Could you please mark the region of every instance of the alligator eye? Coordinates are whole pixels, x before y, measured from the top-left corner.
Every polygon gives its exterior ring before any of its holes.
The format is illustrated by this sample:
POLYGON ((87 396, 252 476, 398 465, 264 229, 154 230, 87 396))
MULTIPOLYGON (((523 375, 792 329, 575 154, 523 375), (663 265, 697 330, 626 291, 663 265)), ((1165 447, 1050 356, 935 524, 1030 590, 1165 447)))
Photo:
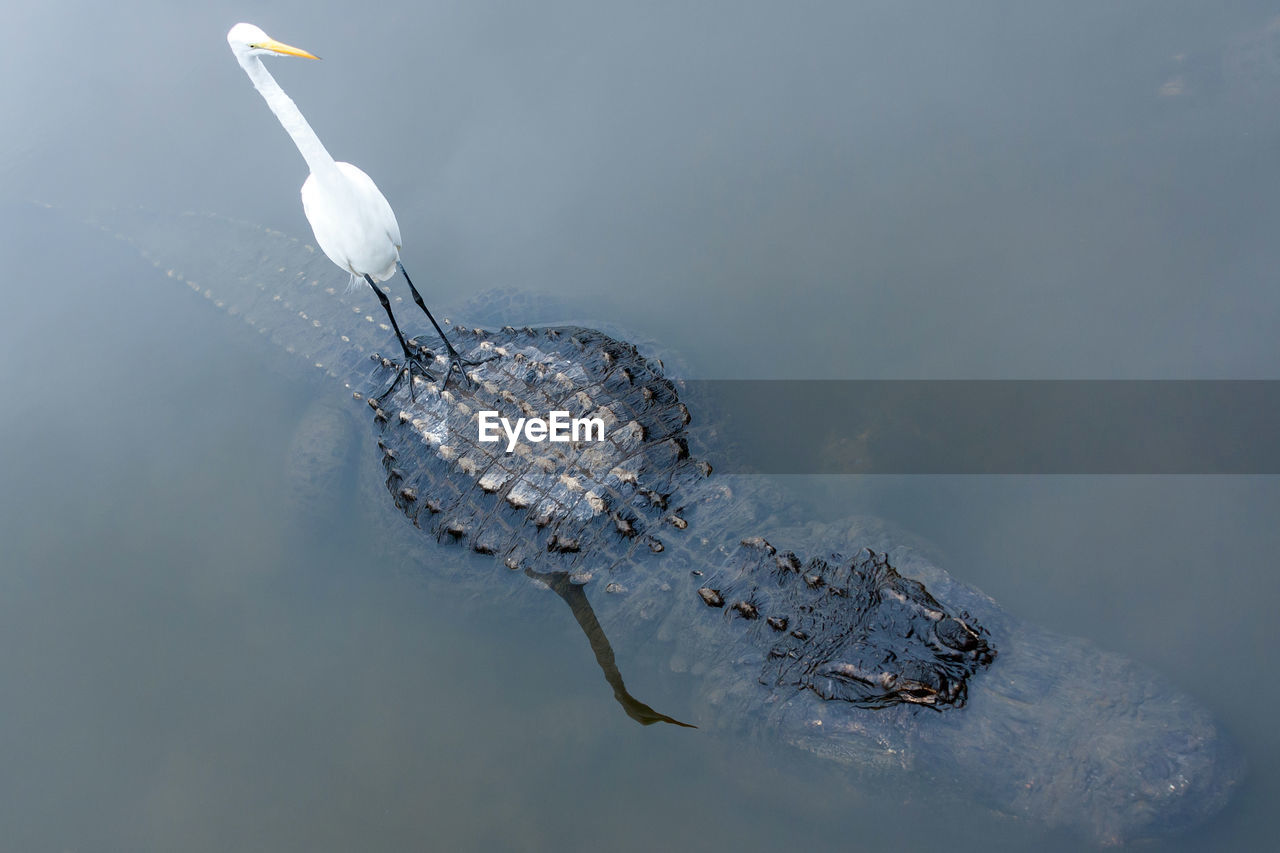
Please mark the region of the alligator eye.
POLYGON ((911 684, 897 692, 906 701, 923 704, 932 704, 936 702, 937 698, 937 691, 924 685, 918 684, 911 684))
POLYGON ((977 635, 965 625, 952 617, 947 616, 937 622, 935 626, 935 632, 939 640, 949 647, 962 651, 970 651, 977 646, 979 639, 977 635))

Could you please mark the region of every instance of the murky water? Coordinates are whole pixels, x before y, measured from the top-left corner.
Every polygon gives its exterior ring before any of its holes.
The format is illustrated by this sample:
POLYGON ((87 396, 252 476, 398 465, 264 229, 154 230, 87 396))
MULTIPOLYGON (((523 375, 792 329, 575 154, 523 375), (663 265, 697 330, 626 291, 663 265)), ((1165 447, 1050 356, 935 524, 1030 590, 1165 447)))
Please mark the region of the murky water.
MULTIPOLYGON (((966 797, 904 777, 878 791, 857 790, 836 767, 784 748, 666 727, 639 727, 621 713, 564 604, 536 587, 491 598, 432 579, 457 553, 442 548, 423 566, 350 487, 373 460, 367 433, 357 437, 330 499, 302 503, 289 487, 290 443, 314 400, 334 392, 272 356, 201 299, 161 278, 125 247, 23 204, 27 199, 209 209, 306 234, 296 196, 304 166, 232 60, 221 37, 241 9, 104 11, 72 4, 18 10, 4 93, 26 121, 2 144, 7 310, 0 314, 0 692, 0 823, 4 849, 351 848, 531 849, 900 846, 1077 848, 1078 840, 976 809, 966 797)), ((306 4, 275 6, 257 24, 327 60, 271 66, 333 150, 371 172, 399 211, 409 267, 443 304, 500 284, 592 297, 616 323, 669 345, 698 377, 1275 377, 1280 81, 1266 61, 1274 2, 1216 10, 1169 2, 1021 10, 998 4, 806 7, 544 5, 536 11, 445 5, 362 15, 306 4)), ((1271 721, 1280 485, 1274 477, 887 477, 789 477, 798 498, 829 519, 855 512, 883 515, 939 545, 949 570, 1020 616, 1146 662, 1212 709, 1251 763, 1246 782, 1221 816, 1160 848, 1260 844, 1280 785, 1280 740, 1271 721)), ((688 709, 687 686, 619 646, 619 663, 635 696, 678 718, 688 709)))

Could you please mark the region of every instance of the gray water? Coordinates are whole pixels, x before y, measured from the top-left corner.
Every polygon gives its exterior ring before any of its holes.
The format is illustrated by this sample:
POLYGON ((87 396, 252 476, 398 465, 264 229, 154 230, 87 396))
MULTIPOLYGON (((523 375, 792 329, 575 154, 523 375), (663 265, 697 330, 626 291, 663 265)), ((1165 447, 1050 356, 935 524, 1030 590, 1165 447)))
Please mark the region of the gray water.
MULTIPOLYGON (((785 749, 632 722, 619 711, 567 609, 538 589, 488 600, 432 581, 432 567, 397 558, 375 514, 340 487, 301 516, 289 487, 289 446, 313 399, 333 391, 273 365, 220 314, 116 244, 26 202, 211 210, 305 236, 297 192, 306 168, 225 47, 225 29, 243 18, 326 59, 270 64, 334 154, 369 171, 398 211, 408 268, 442 306, 497 285, 550 291, 668 347, 696 378, 1277 378, 1280 152, 1280 3, 1158 3, 502 4, 217 4, 176 12, 168 5, 20 4, 4 30, 0 202, 9 281, 0 322, 0 849, 566 849, 907 847, 1075 849, 1077 839, 1004 818, 905 777, 877 792, 854 789, 835 767, 785 749)), ((1159 848, 1262 845, 1280 789, 1280 740, 1273 725, 1280 489, 1275 477, 788 477, 817 514, 881 514, 940 546, 948 570, 1024 618, 1147 662, 1212 709, 1251 764, 1245 783, 1221 816, 1159 848)), ((679 719, 688 701, 669 677, 616 649, 631 693, 679 719)), ((346 483, 371 461, 366 434, 348 462, 346 483)))

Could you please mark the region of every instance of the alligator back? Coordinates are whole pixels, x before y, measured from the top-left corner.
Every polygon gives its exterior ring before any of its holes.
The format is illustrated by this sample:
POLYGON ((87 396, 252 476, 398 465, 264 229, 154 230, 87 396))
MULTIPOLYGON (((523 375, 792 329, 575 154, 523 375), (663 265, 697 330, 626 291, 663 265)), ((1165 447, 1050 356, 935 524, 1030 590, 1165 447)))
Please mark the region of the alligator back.
POLYGON ((662 552, 664 530, 680 529, 683 520, 668 510, 672 493, 706 475, 710 468, 691 459, 684 431, 690 417, 671 383, 632 347, 589 329, 569 328, 508 330, 492 335, 476 329, 459 332, 463 350, 482 363, 470 372, 475 383, 440 391, 435 384, 415 379, 416 390, 400 389, 393 397, 370 401, 383 428, 382 439, 390 486, 400 506, 418 525, 441 539, 454 538, 480 553, 501 555, 509 564, 538 564, 544 552, 570 555, 563 566, 585 563, 601 569, 630 559, 637 548, 662 552), (525 418, 546 418, 552 412, 598 424, 593 438, 567 442, 512 440, 495 429, 492 442, 479 440, 481 414, 513 424, 525 418), (393 416, 380 406, 393 406, 393 416))
POLYGON ((811 689, 826 699, 850 701, 868 708, 905 701, 942 708, 963 705, 967 680, 995 654, 972 617, 949 613, 917 582, 902 578, 883 557, 803 561, 793 553, 780 554, 762 538, 734 539, 703 503, 728 516, 716 490, 706 488, 711 467, 691 457, 685 430, 691 418, 672 384, 631 346, 592 330, 578 328, 506 329, 492 334, 479 330, 460 331, 455 345, 478 365, 468 373, 471 381, 442 391, 424 380, 369 402, 379 423, 387 485, 401 510, 437 539, 457 541, 480 553, 497 555, 511 568, 567 572, 584 584, 597 576, 615 592, 671 575, 675 560, 653 558, 671 548, 683 551, 692 576, 706 579, 695 595, 709 609, 758 626, 745 636, 724 627, 743 653, 758 656, 762 682, 811 689), (600 424, 596 437, 567 442, 479 440, 483 413, 513 422, 558 412, 600 424))

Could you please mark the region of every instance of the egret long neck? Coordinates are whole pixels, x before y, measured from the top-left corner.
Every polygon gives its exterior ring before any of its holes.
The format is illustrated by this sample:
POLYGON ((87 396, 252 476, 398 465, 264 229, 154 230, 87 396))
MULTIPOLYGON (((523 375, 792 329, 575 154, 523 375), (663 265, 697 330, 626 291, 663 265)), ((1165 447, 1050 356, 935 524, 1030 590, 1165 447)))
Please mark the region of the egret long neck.
POLYGON ((337 174, 335 162, 296 105, 269 73, 257 55, 239 56, 240 64, 305 159, 312 173, 324 178, 337 174))

